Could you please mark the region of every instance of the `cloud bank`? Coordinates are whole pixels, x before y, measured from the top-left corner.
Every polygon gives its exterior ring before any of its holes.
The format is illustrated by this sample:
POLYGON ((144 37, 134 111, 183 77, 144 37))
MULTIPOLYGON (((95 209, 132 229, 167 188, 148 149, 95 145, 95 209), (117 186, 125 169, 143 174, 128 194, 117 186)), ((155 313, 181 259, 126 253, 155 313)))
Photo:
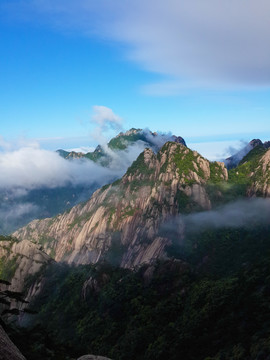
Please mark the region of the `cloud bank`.
POLYGON ((200 231, 209 228, 213 228, 215 229, 227 227, 231 228, 250 227, 260 224, 270 224, 270 199, 255 198, 236 201, 225 205, 215 210, 201 212, 188 215, 183 217, 184 224, 188 231, 200 231))
MULTIPOLYGON (((110 158, 110 163, 107 168, 98 163, 82 158, 66 160, 56 152, 42 149, 34 142, 21 141, 22 147, 7 143, 3 138, 0 147, 0 233, 8 233, 37 217, 51 216, 67 207, 88 199, 94 190, 121 177, 132 163, 144 149, 148 145, 142 141, 138 141, 122 151, 113 151, 104 144, 103 149, 110 158)), ((108 108, 103 107, 98 109, 98 124, 101 124, 101 135, 107 122, 118 125, 119 121, 108 108), (104 110, 107 115, 102 117, 104 110)), ((171 135, 152 135, 145 129, 144 134, 150 137, 154 146, 162 145, 171 135)))
POLYGON ((29 190, 41 187, 55 188, 61 186, 86 184, 96 182, 103 184, 122 174, 124 167, 121 169, 105 168, 86 159, 76 159, 69 161, 62 158, 58 153, 38 148, 26 147, 10 152, 0 153, 0 189, 4 189, 23 188, 29 190))
POLYGON ((101 0, 97 2, 82 0, 73 1, 69 0, 32 0, 28 1, 15 1, 10 5, 5 1, 1 9, 10 13, 14 12, 31 21, 38 15, 39 22, 43 22, 61 30, 66 29, 79 31, 85 35, 93 37, 107 38, 127 45, 126 50, 128 59, 136 62, 145 69, 165 75, 164 82, 149 85, 147 91, 158 94, 164 91, 168 93, 177 92, 184 88, 208 86, 213 87, 229 87, 252 88, 270 86, 270 48, 269 44, 270 24, 269 20, 270 4, 269 0, 237 0, 233 1, 223 0, 176 0, 138 0, 133 2, 120 0, 101 0))

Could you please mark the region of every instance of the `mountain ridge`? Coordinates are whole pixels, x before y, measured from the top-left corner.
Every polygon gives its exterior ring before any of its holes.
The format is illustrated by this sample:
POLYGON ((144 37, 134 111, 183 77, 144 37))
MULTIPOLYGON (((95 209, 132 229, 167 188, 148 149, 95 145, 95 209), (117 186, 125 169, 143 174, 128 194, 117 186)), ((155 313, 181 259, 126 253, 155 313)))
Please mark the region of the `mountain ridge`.
POLYGON ((165 247, 169 240, 158 235, 162 221, 183 211, 192 211, 192 209, 211 209, 211 202, 205 188, 207 181, 226 181, 228 177, 227 171, 223 163, 211 163, 195 152, 178 143, 167 142, 156 155, 151 149, 145 149, 127 171, 123 178, 96 191, 92 196, 90 200, 53 219, 35 220, 26 227, 17 231, 13 235, 20 239, 25 238, 38 242, 39 234, 43 234, 45 250, 50 252, 50 247, 54 248, 57 261, 64 260, 70 263, 79 263, 96 262, 101 258, 101 254, 108 252, 113 242, 122 245, 124 254, 120 260, 121 266, 132 267, 162 256, 165 247), (145 243, 140 239, 146 239, 145 243))

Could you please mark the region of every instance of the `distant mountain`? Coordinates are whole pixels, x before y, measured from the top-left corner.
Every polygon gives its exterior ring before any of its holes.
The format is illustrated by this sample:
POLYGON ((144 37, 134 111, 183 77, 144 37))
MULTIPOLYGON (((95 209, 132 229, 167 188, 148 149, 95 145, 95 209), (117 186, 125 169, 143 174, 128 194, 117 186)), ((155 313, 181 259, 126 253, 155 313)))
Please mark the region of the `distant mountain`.
POLYGON ((139 143, 145 147, 149 147, 156 151, 167 141, 173 141, 182 144, 186 146, 185 140, 179 136, 163 134, 159 134, 156 132, 152 132, 149 130, 138 129, 132 128, 124 133, 120 132, 116 137, 112 138, 106 146, 98 145, 94 151, 84 154, 80 152, 73 152, 75 151, 68 152, 61 149, 56 151, 63 157, 67 159, 74 158, 86 158, 99 163, 104 166, 108 166, 112 160, 112 156, 107 149, 108 149, 114 152, 126 150, 130 146, 139 143))
POLYGON ((270 197, 270 156, 269 141, 268 143, 260 144, 254 147, 247 155, 242 158, 237 167, 232 169, 229 173, 229 177, 231 182, 236 185, 242 188, 243 193, 251 196, 255 195, 257 196, 270 197))
POLYGON ((262 143, 263 142, 259 139, 253 139, 245 146, 239 151, 235 154, 230 157, 226 158, 224 162, 227 168, 230 169, 236 167, 241 161, 250 151, 256 147, 260 147, 266 149, 270 148, 270 141, 269 141, 262 143))
POLYGON ((113 181, 120 177, 131 163, 144 148, 149 147, 156 151, 167 141, 170 140, 186 145, 184 139, 173 135, 167 135, 155 133, 148 130, 136 129, 133 128, 126 132, 118 134, 117 136, 110 140, 107 146, 98 145, 94 151, 84 154, 80 152, 60 150, 57 151, 60 156, 70 161, 79 159, 92 161, 103 167, 109 167, 111 171, 109 172, 107 177, 100 181, 94 180, 91 177, 82 184, 68 184, 51 188, 45 187, 22 191, 22 195, 14 197, 12 191, 0 191, 0 234, 9 234, 18 228, 23 226, 32 220, 38 218, 45 218, 54 216, 66 210, 71 208, 80 202, 85 201, 90 198, 93 192, 107 181, 113 181))

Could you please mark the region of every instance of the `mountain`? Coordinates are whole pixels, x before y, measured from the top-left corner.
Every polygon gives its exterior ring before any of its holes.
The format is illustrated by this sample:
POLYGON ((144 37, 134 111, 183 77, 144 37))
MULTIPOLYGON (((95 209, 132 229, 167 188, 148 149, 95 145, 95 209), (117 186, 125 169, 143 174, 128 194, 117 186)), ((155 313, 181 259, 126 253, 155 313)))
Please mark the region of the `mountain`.
POLYGON ((149 130, 138 129, 132 128, 124 133, 120 132, 117 136, 111 139, 106 146, 98 145, 94 151, 84 154, 80 152, 79 153, 74 151, 68 152, 61 149, 57 152, 63 157, 67 159, 74 158, 86 158, 99 163, 104 166, 108 166, 112 160, 112 155, 110 151, 116 152, 125 150, 136 143, 140 143, 144 147, 149 147, 156 151, 167 141, 172 141, 186 145, 185 141, 182 137, 173 135, 161 134, 156 133, 149 130))
POLYGON ((58 150, 58 154, 69 162, 64 167, 76 167, 78 172, 82 167, 81 173, 88 168, 89 177, 83 176, 83 181, 77 181, 76 177, 69 176, 70 180, 60 186, 51 185, 26 189, 22 188, 0 190, 0 234, 8 234, 23 226, 32 220, 38 218, 45 218, 50 217, 69 209, 80 202, 87 200, 99 187, 122 176, 128 167, 141 151, 147 146, 156 151, 168 140, 185 144, 184 139, 176 136, 153 133, 149 130, 131 129, 128 132, 121 133, 114 138, 105 146, 98 145, 94 152, 85 154, 72 151, 58 150), (85 160, 92 160, 89 164, 85 164, 85 160), (104 176, 94 176, 99 173, 104 176), (108 170, 105 174, 104 166, 108 170))
POLYGON ((84 353, 93 353, 105 355, 112 359, 153 360, 169 359, 206 360, 236 359, 243 360, 267 359, 270 352, 269 329, 270 274, 269 257, 270 211, 269 198, 270 170, 270 150, 260 145, 256 146, 244 156, 236 167, 228 170, 223 163, 209 161, 196 152, 179 143, 168 141, 156 153, 147 147, 127 170, 122 178, 97 190, 90 199, 53 218, 35 220, 15 232, 10 239, 3 238, 2 275, 12 268, 12 274, 22 273, 23 281, 28 268, 23 266, 26 260, 22 255, 22 248, 27 249, 26 257, 29 264, 35 260, 41 267, 24 281, 26 294, 32 305, 39 313, 35 319, 23 318, 24 324, 43 324, 43 330, 30 327, 17 344, 28 359, 37 358, 41 347, 49 355, 43 359, 75 358, 84 353))
POLYGON ((235 168, 249 152, 253 149, 257 147, 267 149, 270 147, 270 141, 267 141, 263 143, 260 139, 253 139, 245 146, 239 151, 230 157, 226 158, 224 162, 226 166, 228 169, 235 168))
POLYGON ((173 142, 167 142, 156 154, 149 147, 144 150, 128 169, 125 175, 120 179, 96 191, 88 201, 79 204, 67 211, 54 217, 33 221, 12 234, 20 241, 26 240, 38 245, 49 255, 57 261, 64 261, 71 264, 80 264, 95 263, 101 260, 106 260, 126 268, 132 268, 145 263, 150 263, 156 259, 163 258, 168 255, 166 250, 174 237, 183 238, 185 231, 184 217, 188 214, 213 209, 241 198, 256 196, 268 197, 270 193, 270 150, 258 145, 244 157, 237 167, 228 171, 222 162, 210 162, 194 151, 181 144, 173 142), (171 220, 175 218, 176 222, 171 225, 171 220))
POLYGON ((12 281, 12 285, 9 289, 19 292, 24 291, 28 277, 34 276, 47 267, 52 261, 51 257, 41 250, 41 246, 27 240, 19 241, 11 236, 0 236, 0 279, 4 279, 8 281, 12 281))
POLYGON ((238 166, 230 171, 230 180, 236 185, 242 186, 243 190, 247 195, 251 196, 255 195, 257 196, 270 197, 270 150, 262 144, 256 146, 240 161, 238 166))
POLYGON ((36 220, 12 234, 19 239, 27 239, 42 245, 48 254, 55 254, 55 261, 65 261, 78 264, 96 262, 103 258, 108 258, 118 262, 121 266, 130 268, 152 260, 164 255, 164 250, 170 241, 162 229, 162 225, 173 216, 179 213, 210 209, 211 201, 206 189, 207 184, 227 181, 227 171, 223 163, 211 163, 196 152, 179 143, 167 142, 156 155, 151 149, 145 149, 127 171, 121 179, 96 191, 88 202, 78 205, 63 214, 50 219, 36 220))

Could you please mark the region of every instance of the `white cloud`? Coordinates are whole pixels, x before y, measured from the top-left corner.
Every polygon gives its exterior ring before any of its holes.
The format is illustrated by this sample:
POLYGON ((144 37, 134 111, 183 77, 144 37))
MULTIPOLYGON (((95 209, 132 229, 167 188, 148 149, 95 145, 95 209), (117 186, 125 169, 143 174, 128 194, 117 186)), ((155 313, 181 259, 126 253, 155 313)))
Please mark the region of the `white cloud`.
POLYGON ((70 184, 75 185, 91 183, 98 183, 103 184, 122 174, 119 170, 104 168, 88 160, 76 159, 72 161, 68 161, 60 157, 58 153, 38 148, 28 147, 24 147, 18 150, 2 153, 0 153, 0 189, 4 189, 23 188, 29 190, 42 187, 54 188, 60 186, 65 186, 70 184))
POLYGON ((49 22, 55 27, 73 29, 80 31, 87 35, 105 37, 122 42, 128 45, 128 58, 138 63, 146 69, 157 72, 170 77, 162 83, 147 86, 145 91, 159 94, 180 92, 183 88, 200 86, 225 87, 236 86, 249 88, 270 86, 270 48, 269 44, 270 26, 269 18, 270 4, 269 0, 236 0, 232 1, 224 0, 166 0, 140 0, 134 1, 112 0, 100 0, 96 2, 84 0, 70 1, 57 0, 51 1, 32 0, 16 3, 17 14, 19 3, 24 14, 29 13, 29 18, 34 19, 33 13, 38 12, 38 20, 49 22))
POLYGON ((209 160, 212 161, 224 161, 224 159, 230 156, 235 154, 241 148, 243 147, 243 143, 241 141, 237 140, 228 140, 224 141, 218 141, 196 142, 189 142, 189 146, 192 150, 196 150, 197 151, 203 156, 209 160), (233 149, 239 149, 235 150, 232 154, 231 150, 233 149))
POLYGON ((86 146, 82 146, 78 148, 75 148, 65 149, 66 151, 73 152, 71 151, 87 154, 85 153, 92 152, 96 149, 93 147, 86 146))
POLYGON ((209 229, 232 228, 251 228, 255 226, 269 224, 270 214, 270 198, 251 198, 249 199, 243 199, 226 204, 214 210, 205 211, 192 213, 187 215, 182 214, 173 218, 162 225, 162 229, 167 233, 170 231, 183 235, 183 230, 187 234, 191 232, 200 232, 209 229))
POLYGON ((93 106, 93 109, 94 113, 92 117, 92 121, 105 128, 110 127, 118 129, 118 128, 122 126, 122 119, 117 115, 109 108, 104 106, 96 106, 93 106))
POLYGON ((183 217, 187 227, 192 231, 199 231, 208 228, 213 228, 232 227, 236 228, 241 227, 251 227, 258 222, 263 223, 269 223, 270 209, 270 199, 254 198, 236 201, 225 205, 218 209, 191 214, 183 217))
MULTIPOLYGON (((102 145, 103 149, 109 156, 111 160, 109 167, 104 167, 99 164, 84 158, 67 160, 61 157, 58 152, 41 149, 36 142, 29 143, 30 145, 15 149, 0 152, 0 191, 7 190, 12 192, 14 197, 24 196, 26 191, 44 187, 49 188, 53 188, 70 185, 75 185, 95 184, 101 186, 112 181, 117 178, 121 177, 132 163, 144 149, 147 145, 142 141, 138 141, 132 145, 128 146, 126 150, 122 151, 113 151, 106 145, 102 145)), ((99 116, 98 121, 101 125, 101 131, 110 119, 109 124, 118 124, 120 120, 110 109, 103 107, 99 107, 99 116), (112 117, 107 116, 101 117, 102 114, 108 114, 112 117)), ((160 147, 167 141, 172 139, 171 134, 162 134, 152 135, 148 129, 143 130, 146 138, 155 146, 160 147)), ((12 143, 10 147, 6 141, 7 148, 12 148, 12 143)))
POLYGON ((103 106, 99 106, 95 105, 97 106, 93 106, 93 114, 91 120, 92 123, 97 124, 97 125, 92 133, 92 135, 98 142, 102 144, 106 144, 108 138, 104 135, 110 130, 117 131, 123 130, 122 125, 122 119, 117 115, 110 108, 103 106))

